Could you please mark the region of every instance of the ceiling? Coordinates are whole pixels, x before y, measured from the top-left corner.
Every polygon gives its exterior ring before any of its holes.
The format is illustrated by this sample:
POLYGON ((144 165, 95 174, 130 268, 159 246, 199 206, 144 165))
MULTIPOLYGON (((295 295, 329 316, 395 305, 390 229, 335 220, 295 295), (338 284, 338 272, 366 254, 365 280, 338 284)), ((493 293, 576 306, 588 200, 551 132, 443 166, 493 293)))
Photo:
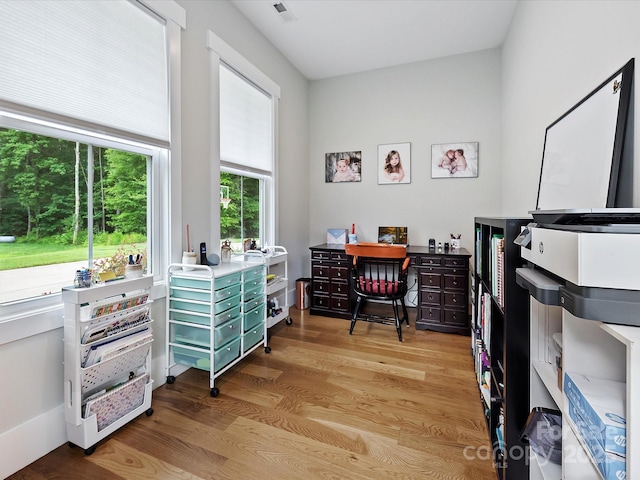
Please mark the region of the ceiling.
POLYGON ((308 80, 314 80, 493 48, 500 47, 506 37, 518 0, 230 0, 308 80), (274 5, 280 3, 287 10, 279 14, 274 5))

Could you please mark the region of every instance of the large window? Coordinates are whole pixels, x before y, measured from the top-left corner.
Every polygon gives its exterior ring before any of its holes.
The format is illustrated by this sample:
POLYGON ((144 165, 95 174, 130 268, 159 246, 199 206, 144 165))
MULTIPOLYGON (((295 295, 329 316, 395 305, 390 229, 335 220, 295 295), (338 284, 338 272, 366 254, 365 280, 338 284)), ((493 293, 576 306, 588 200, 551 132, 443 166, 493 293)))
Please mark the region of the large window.
MULTIPOLYGON (((274 177, 276 153, 277 109, 280 88, 211 32, 208 32, 208 46, 212 52, 212 97, 220 102, 212 102, 212 108, 219 108, 219 115, 212 115, 212 135, 214 139, 219 138, 219 149, 213 148, 214 172, 219 173, 220 203, 220 240, 230 240, 234 251, 241 251, 255 242, 255 246, 261 248, 275 243, 275 186, 274 177), (219 170, 214 167, 219 159, 219 170)), ((214 189, 217 188, 214 176, 214 189)))
POLYGON ((146 271, 160 279, 168 261, 174 233, 169 222, 169 196, 180 197, 179 187, 171 180, 180 161, 180 148, 176 148, 169 162, 172 137, 179 141, 180 32, 186 22, 185 11, 173 1, 143 0, 109 0, 52 2, 47 0, 26 0, 19 2, 0 2, 0 14, 6 28, 0 29, 0 149, 0 303, 0 325, 7 319, 40 319, 59 308, 60 286, 72 285, 77 268, 111 271, 118 277, 129 254, 145 264, 146 271))
MULTIPOLYGON (((101 139, 62 130, 55 137, 55 128, 47 128, 47 134, 39 133, 44 129, 33 123, 31 131, 0 127, 0 283, 4 286, 0 292, 0 304, 58 293, 62 287, 73 284, 75 272, 80 269, 90 269, 97 280, 100 275, 122 276, 130 254, 139 259, 149 274, 153 271, 148 231, 153 231, 150 212, 155 148, 101 139)), ((5 125, 12 121, 4 116, 5 125)))

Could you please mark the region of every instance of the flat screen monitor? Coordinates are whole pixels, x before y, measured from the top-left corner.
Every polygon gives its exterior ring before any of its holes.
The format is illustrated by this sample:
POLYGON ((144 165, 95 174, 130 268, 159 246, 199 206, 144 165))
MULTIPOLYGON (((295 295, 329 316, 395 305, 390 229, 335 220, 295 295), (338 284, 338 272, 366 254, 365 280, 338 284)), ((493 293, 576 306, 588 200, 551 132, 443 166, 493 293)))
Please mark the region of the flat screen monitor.
POLYGON ((615 200, 624 145, 628 113, 633 83, 634 59, 630 61, 549 126, 546 130, 536 210, 552 210, 626 207, 630 205, 616 205, 615 200))

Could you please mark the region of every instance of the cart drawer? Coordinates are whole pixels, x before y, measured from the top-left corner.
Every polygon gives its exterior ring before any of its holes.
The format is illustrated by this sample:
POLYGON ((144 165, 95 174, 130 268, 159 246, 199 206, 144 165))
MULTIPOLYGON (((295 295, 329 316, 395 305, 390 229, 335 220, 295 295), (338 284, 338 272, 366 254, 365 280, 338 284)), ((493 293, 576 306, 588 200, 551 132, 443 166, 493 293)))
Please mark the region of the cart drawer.
POLYGON ((241 297, 240 293, 235 296, 218 302, 214 306, 214 316, 236 306, 240 304, 241 297))
POLYGON ((249 311, 244 314, 244 331, 246 332, 256 327, 261 322, 265 321, 265 304, 261 303, 258 307, 253 309, 249 311))
POLYGON ((264 321, 254 328, 243 334, 243 352, 247 352, 251 348, 263 340, 264 336, 264 321))
POLYGON ((173 352, 174 362, 203 370, 209 371, 211 369, 210 354, 209 352, 203 352, 181 347, 173 346, 171 348, 173 352))
POLYGON ((241 285, 239 283, 234 285, 215 291, 214 296, 214 302, 218 302, 225 299, 230 298, 240 293, 241 289, 241 285))
POLYGON ((204 325, 210 325, 210 318, 211 318, 209 314, 199 314, 173 311, 170 314, 170 319, 173 320, 192 323, 204 325))
POLYGON ((172 287, 170 290, 170 294, 172 298, 183 299, 195 300, 205 302, 211 302, 211 295, 210 291, 196 290, 192 289, 174 288, 172 287))
POLYGON ((261 266, 256 268, 251 269, 244 272, 244 283, 246 284, 249 282, 264 283, 264 268, 265 267, 261 266))
POLYGON ((242 272, 232 274, 228 275, 215 279, 214 288, 216 291, 236 284, 240 284, 242 279, 242 272))
POLYGON ((184 278, 172 276, 171 278, 170 285, 174 287, 183 287, 188 288, 199 289, 207 291, 211 290, 211 279, 204 279, 184 278))
POLYGON ((172 342, 208 348, 210 345, 210 328, 204 328, 194 327, 178 324, 171 324, 172 333, 171 338, 172 342))
POLYGON ((254 288, 245 288, 244 295, 244 301, 246 302, 252 300, 256 298, 262 298, 264 291, 264 284, 263 285, 262 283, 257 286, 252 287, 254 288))
POLYGON ((239 357, 240 353, 241 338, 239 337, 232 341, 218 350, 214 352, 214 356, 215 372, 218 372, 229 364, 234 360, 239 357))
POLYGON ((188 312, 194 312, 210 314, 211 308, 210 303, 200 303, 193 301, 184 300, 180 300, 170 299, 170 308, 173 309, 180 310, 188 312))
POLYGON ((223 345, 227 343, 235 337, 239 336, 241 332, 240 328, 242 321, 242 317, 238 317, 214 328, 214 349, 217 349, 218 346, 223 345))
POLYGON ((237 305, 214 316, 214 326, 217 326, 223 323, 236 317, 240 316, 241 310, 240 304, 237 305))
POLYGON ((260 305, 264 305, 264 298, 265 297, 261 296, 253 299, 244 303, 244 311, 247 312, 256 308, 260 306, 260 305))

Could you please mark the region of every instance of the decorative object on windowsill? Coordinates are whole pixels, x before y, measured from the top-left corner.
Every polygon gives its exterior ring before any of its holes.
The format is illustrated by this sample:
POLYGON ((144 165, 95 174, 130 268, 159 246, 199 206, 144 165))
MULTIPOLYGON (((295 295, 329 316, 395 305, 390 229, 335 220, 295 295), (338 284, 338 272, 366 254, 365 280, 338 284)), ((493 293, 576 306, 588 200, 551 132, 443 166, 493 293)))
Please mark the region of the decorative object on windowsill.
POLYGON ((230 190, 228 186, 221 185, 220 188, 220 202, 225 210, 226 209, 228 208, 231 201, 230 196, 230 190))
POLYGON ((84 269, 84 268, 76 271, 74 282, 74 288, 87 288, 91 286, 92 278, 92 271, 89 269, 84 269))
POLYGON ((229 240, 225 240, 222 244, 221 248, 221 252, 220 259, 221 263, 230 263, 233 250, 232 248, 229 240))

